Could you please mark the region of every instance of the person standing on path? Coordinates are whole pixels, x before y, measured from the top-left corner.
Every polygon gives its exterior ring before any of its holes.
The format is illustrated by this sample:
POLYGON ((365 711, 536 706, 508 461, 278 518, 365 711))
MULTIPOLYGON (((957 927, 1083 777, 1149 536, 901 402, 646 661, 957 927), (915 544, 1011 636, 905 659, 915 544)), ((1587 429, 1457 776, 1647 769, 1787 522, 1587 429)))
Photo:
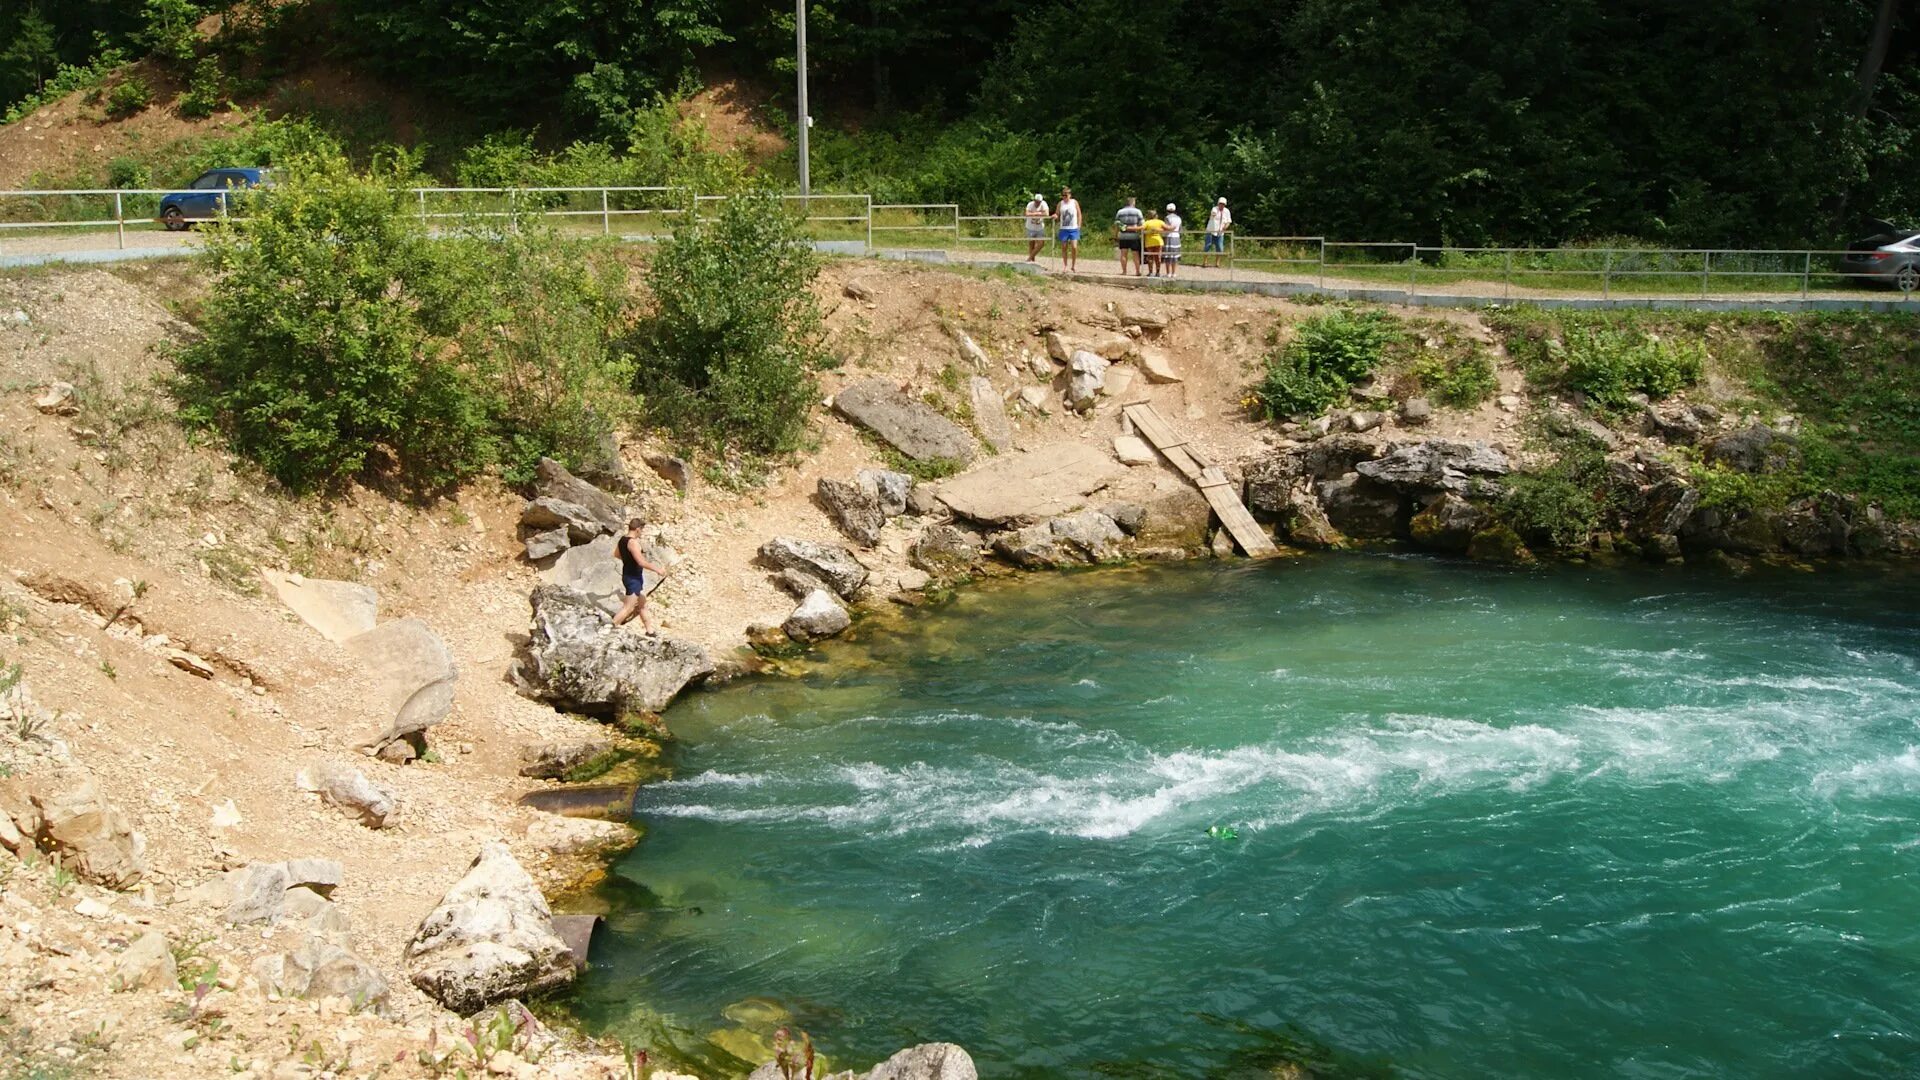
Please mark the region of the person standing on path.
POLYGON ((1060 244, 1064 271, 1077 272, 1077 259, 1082 227, 1082 214, 1080 205, 1073 197, 1070 187, 1062 187, 1057 212, 1058 231, 1057 238, 1060 244))
POLYGON ((1165 276, 1176 276, 1181 254, 1183 221, 1177 212, 1177 204, 1169 202, 1164 217, 1165 228, 1161 261, 1165 276))
POLYGON ((1051 215, 1048 205, 1041 193, 1035 192, 1024 210, 1025 224, 1025 234, 1029 243, 1029 262, 1037 262, 1037 256, 1045 242, 1046 224, 1051 215))
POLYGON ((1157 277, 1161 275, 1166 222, 1155 213, 1142 223, 1140 231, 1147 270, 1147 276, 1157 277))
POLYGON ((1121 276, 1126 276, 1129 252, 1131 252, 1135 276, 1140 276, 1141 270, 1142 239, 1140 231, 1146 217, 1137 207, 1135 197, 1126 197, 1124 206, 1117 212, 1115 217, 1116 241, 1121 276))
POLYGON ((1232 229, 1232 216, 1225 197, 1219 197, 1208 215, 1203 251, 1202 267, 1206 267, 1217 254, 1224 263, 1226 234, 1232 229))
POLYGON ((613 619, 613 626, 622 626, 638 615, 647 634, 657 634, 658 630, 648 610, 645 575, 648 571, 662 578, 666 570, 648 561, 643 554, 641 535, 644 524, 640 518, 629 520, 627 534, 617 539, 615 547, 616 555, 621 565, 621 575, 626 597, 620 612, 613 619))

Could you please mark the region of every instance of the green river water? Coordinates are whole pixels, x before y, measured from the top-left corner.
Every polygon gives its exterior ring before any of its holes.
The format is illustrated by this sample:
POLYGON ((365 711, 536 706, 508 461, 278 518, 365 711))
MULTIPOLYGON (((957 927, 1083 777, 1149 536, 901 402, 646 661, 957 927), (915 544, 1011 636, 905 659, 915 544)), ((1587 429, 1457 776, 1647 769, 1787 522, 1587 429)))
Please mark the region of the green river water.
POLYGON ((1415 557, 1320 556, 1258 565, 1213 564, 1056 575, 978 589, 856 643, 833 646, 810 677, 752 681, 693 696, 671 710, 676 778, 641 789, 635 813, 648 835, 615 869, 605 895, 614 909, 575 1004, 589 1024, 716 1066, 788 1013, 839 1063, 864 1066, 905 1044, 946 1039, 968 1046, 985 1077, 1259 1077, 1288 1057, 1330 1063, 1333 1075, 1600 1078, 1920 1076, 1920 576, 1898 570, 1762 571, 1740 578, 1703 571, 1558 567, 1516 572, 1415 557))

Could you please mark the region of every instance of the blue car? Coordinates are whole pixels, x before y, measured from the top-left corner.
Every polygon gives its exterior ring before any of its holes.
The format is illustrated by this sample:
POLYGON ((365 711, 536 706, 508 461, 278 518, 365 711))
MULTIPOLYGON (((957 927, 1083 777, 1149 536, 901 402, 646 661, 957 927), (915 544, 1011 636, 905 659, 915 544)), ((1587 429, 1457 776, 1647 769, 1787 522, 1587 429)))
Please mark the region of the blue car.
POLYGON ((193 181, 188 190, 168 194, 163 197, 156 220, 170 231, 186 230, 194 221, 213 221, 240 211, 246 202, 246 191, 270 184, 270 171, 262 168, 218 168, 208 170, 193 181))

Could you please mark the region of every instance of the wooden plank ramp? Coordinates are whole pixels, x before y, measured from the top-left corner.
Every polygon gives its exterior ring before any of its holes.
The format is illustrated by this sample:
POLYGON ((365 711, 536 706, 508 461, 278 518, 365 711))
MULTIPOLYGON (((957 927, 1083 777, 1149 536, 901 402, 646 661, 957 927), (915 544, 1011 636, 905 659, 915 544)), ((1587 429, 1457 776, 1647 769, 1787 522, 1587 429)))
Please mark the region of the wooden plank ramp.
POLYGON ((1150 403, 1125 404, 1122 412, 1138 431, 1187 478, 1198 487, 1216 515, 1243 552, 1254 559, 1273 556, 1279 553, 1268 534, 1254 521, 1234 487, 1221 469, 1207 460, 1196 447, 1172 428, 1150 403))

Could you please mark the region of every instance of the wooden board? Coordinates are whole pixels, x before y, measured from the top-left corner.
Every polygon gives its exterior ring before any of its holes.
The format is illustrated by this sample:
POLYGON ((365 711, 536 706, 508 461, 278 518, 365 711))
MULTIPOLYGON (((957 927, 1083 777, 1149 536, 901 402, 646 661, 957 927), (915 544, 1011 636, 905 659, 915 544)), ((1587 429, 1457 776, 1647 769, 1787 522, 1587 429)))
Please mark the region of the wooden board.
POLYGON ((1242 550, 1251 557, 1268 557, 1278 553, 1269 535, 1254 520, 1223 471, 1210 463, 1162 418, 1150 403, 1125 405, 1124 415, 1147 440, 1199 489, 1222 524, 1242 550))

